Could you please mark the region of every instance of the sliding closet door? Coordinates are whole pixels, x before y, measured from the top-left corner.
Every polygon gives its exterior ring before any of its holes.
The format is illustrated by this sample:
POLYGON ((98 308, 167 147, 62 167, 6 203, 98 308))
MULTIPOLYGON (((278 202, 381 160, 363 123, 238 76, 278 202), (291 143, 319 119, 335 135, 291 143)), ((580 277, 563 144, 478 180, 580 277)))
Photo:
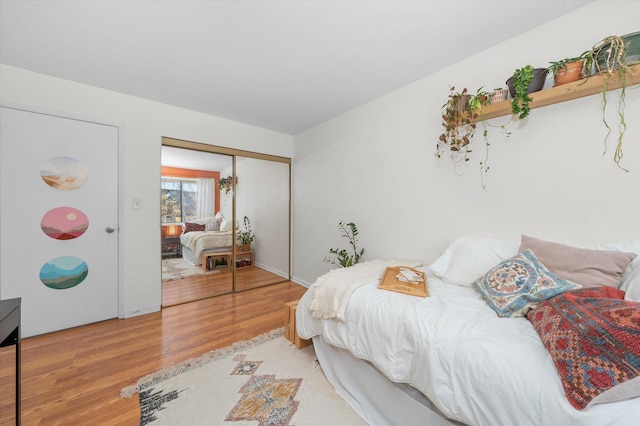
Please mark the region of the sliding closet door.
POLYGON ((235 291, 241 291, 285 281, 290 278, 290 253, 289 249, 290 235, 290 165, 288 160, 279 161, 239 156, 235 156, 236 180, 235 215, 238 226, 236 243, 241 245, 242 232, 248 232, 253 237, 249 247, 236 249, 235 264, 235 291))
POLYGON ((163 145, 162 152, 161 202, 160 208, 162 249, 160 255, 162 259, 162 306, 165 307, 233 292, 233 278, 232 255, 234 248, 233 223, 233 186, 220 185, 220 181, 230 181, 233 173, 233 156, 163 145))

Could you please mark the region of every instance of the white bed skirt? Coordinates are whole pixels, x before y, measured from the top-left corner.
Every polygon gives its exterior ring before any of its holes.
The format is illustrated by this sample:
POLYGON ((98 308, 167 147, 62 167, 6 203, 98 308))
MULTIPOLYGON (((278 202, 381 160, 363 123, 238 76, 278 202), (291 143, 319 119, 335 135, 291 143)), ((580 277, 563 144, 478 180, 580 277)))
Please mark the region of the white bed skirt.
POLYGON ((389 380, 369 363, 352 355, 346 350, 327 344, 321 336, 314 336, 313 341, 315 353, 325 375, 336 391, 368 424, 377 426, 390 425, 397 425, 410 426, 416 425, 439 426, 449 426, 461 423, 449 420, 440 415, 429 399, 416 390, 407 386, 405 390, 389 380))

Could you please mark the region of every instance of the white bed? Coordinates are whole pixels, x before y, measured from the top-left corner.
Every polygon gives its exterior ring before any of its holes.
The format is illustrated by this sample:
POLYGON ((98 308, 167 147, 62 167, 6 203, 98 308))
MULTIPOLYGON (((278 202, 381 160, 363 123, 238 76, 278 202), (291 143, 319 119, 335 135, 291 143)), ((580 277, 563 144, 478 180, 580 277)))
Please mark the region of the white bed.
POLYGON ((219 252, 226 252, 232 250, 233 242, 233 238, 232 231, 193 231, 184 233, 180 237, 180 241, 182 245, 182 255, 185 260, 194 265, 202 265, 202 253, 219 252))
MULTIPOLYGON (((393 382, 408 384, 422 393, 449 419, 472 425, 640 425, 640 397, 596 405, 583 410, 574 409, 566 398, 554 364, 532 324, 525 318, 499 318, 474 288, 445 282, 442 275, 452 278, 478 277, 503 259, 518 251, 518 242, 479 239, 452 254, 451 248, 430 268, 422 267, 428 276, 429 298, 420 298, 378 289, 378 280, 374 280, 352 292, 343 319, 317 319, 310 312, 314 290, 312 285, 298 304, 296 324, 298 335, 345 350, 356 360, 364 360, 374 366, 378 372, 393 382), (431 268, 441 273, 438 277, 431 268)), ((366 396, 347 390, 342 394, 350 394, 352 406, 371 424, 393 424, 385 414, 367 412, 366 396)), ((627 284, 640 276, 640 258, 636 259, 624 274, 627 284)), ((623 247, 637 254, 640 243, 636 240, 623 247)), ((427 424, 424 418, 416 418, 403 424, 427 424)), ((323 355, 318 357, 322 366, 330 369, 323 350, 323 355)), ((398 404, 394 410, 403 410, 398 404)))

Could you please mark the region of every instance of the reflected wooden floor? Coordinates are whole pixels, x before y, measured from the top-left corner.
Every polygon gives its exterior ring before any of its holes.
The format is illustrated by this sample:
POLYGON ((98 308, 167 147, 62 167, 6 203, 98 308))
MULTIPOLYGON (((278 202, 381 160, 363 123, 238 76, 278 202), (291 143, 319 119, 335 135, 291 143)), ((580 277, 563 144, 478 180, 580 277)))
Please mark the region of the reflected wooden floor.
MULTIPOLYGON (((162 306, 167 307, 215 296, 232 293, 232 274, 230 270, 222 269, 217 274, 202 275, 190 277, 186 277, 178 280, 166 281, 162 283, 162 306)), ((237 291, 244 291, 286 281, 287 279, 256 266, 237 268, 236 277, 236 283, 237 291)))
MULTIPOLYGON (((71 329, 23 339, 22 360, 22 425, 138 425, 140 420, 139 398, 122 399, 119 393, 122 388, 133 384, 142 376, 241 340, 246 340, 284 325, 284 303, 300 298, 307 288, 288 281, 282 283, 234 294, 230 294, 165 308, 158 312, 122 320, 114 319, 71 329)), ((7 361, 0 352, 0 365, 7 361)), ((0 383, 6 383, 7 376, 0 378, 0 383)), ((5 401, 0 401, 1 412, 5 401)))

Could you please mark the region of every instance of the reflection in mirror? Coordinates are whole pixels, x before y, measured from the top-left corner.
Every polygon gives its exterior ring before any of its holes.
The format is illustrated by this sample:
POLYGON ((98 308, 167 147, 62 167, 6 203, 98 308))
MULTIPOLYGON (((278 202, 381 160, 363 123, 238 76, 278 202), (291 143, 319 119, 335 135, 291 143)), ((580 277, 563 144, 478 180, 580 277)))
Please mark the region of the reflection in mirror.
POLYGON ((233 292, 232 253, 233 248, 232 187, 228 189, 219 181, 231 175, 233 160, 232 156, 166 146, 162 146, 161 207, 162 269, 162 306, 164 307, 233 292))
POLYGON ((290 278, 289 228, 289 202, 290 192, 289 163, 236 156, 236 213, 237 229, 235 265, 236 270, 235 283, 235 291, 241 291, 285 281, 290 278), (243 242, 249 242, 248 246, 242 247, 242 236, 249 237, 243 242))

